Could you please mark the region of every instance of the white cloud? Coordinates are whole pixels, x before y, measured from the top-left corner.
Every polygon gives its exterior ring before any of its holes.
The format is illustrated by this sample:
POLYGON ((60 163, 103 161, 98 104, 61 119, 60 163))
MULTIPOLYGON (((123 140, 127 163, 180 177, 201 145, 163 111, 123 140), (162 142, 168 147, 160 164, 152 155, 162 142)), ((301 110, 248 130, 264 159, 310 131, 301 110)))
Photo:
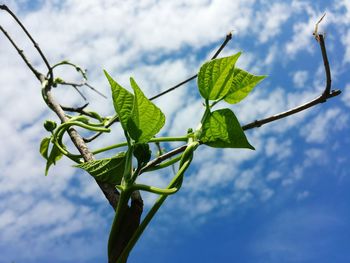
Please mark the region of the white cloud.
POLYGON ((299 70, 301 71, 296 71, 293 75, 293 81, 294 85, 298 88, 300 88, 304 87, 305 84, 308 79, 308 71, 304 70, 299 70))
POLYGON ((267 42, 271 37, 275 37, 281 30, 282 25, 287 21, 291 14, 293 10, 289 4, 279 3, 275 3, 268 5, 270 6, 268 10, 264 10, 264 12, 259 12, 257 18, 263 29, 259 29, 258 35, 259 37, 259 42, 263 43, 267 42))
POLYGON ((346 106, 350 107, 350 84, 349 84, 344 88, 343 92, 342 97, 341 95, 342 100, 346 106))
POLYGON ((278 160, 281 160, 286 158, 291 155, 292 151, 291 147, 292 145, 292 141, 289 139, 283 139, 283 141, 281 142, 276 140, 278 139, 275 138, 269 138, 268 140, 267 138, 265 149, 266 156, 269 157, 276 156, 274 157, 278 160))
MULTIPOLYGON (((9 5, 13 6, 51 61, 56 62, 67 58, 71 61, 87 67, 91 83, 105 94, 111 94, 102 72, 104 67, 123 85, 129 87, 129 77, 133 76, 149 97, 196 72, 203 58, 197 58, 200 52, 213 53, 207 49, 220 41, 227 31, 234 29, 238 41, 233 40, 230 49, 239 50, 236 42, 258 38, 260 42, 270 46, 266 54, 247 53, 242 56, 239 67, 262 70, 260 65, 269 65, 279 60, 282 47, 286 47, 287 55, 295 55, 309 45, 316 15, 296 26, 290 43, 274 41, 271 45, 269 41, 282 32, 283 27, 290 18, 296 21, 303 8, 294 1, 292 5, 263 3, 261 10, 255 11, 255 1, 135 1, 88 1, 69 0, 65 1, 46 1, 44 5, 31 12, 21 10, 22 5, 31 1, 10 1, 9 5)), ((47 250, 60 260, 74 260, 78 262, 97 257, 104 252, 104 239, 113 213, 92 178, 73 169, 70 161, 64 160, 51 169, 49 177, 43 177, 44 163, 38 152, 40 139, 47 135, 42 127, 43 120, 56 117, 46 109, 41 97, 39 84, 1 34, 0 39, 0 85, 1 89, 0 104, 0 134, 2 139, 0 150, 0 197, 4 198, 0 205, 0 250, 7 252, 4 259, 10 261, 18 248, 25 252, 29 242, 32 250, 18 258, 27 262, 32 257, 47 258, 47 250)), ((223 214, 242 206, 252 200, 268 201, 279 193, 268 185, 282 178, 282 171, 264 172, 261 162, 252 164, 261 156, 279 161, 290 156, 293 144, 292 138, 282 142, 274 134, 281 133, 305 120, 306 114, 288 119, 275 126, 248 133, 249 139, 253 141, 258 151, 238 150, 220 150, 201 147, 196 154, 193 168, 186 176, 182 192, 170 207, 184 212, 188 216, 185 220, 199 217, 203 220, 213 211, 223 214), (264 140, 267 133, 270 139, 264 140)), ((294 93, 267 83, 264 89, 256 89, 243 104, 231 106, 243 124, 281 111, 313 95, 311 91, 294 93)), ((196 86, 192 83, 155 101, 163 110, 168 118, 164 133, 171 135, 183 135, 189 127, 196 128, 203 112, 202 103, 192 91, 196 86)), ((31 60, 42 69, 44 68, 35 51, 15 24, 1 13, 0 22, 13 35, 31 60)), ((91 109, 96 109, 110 115, 114 113, 111 101, 96 97, 94 93, 84 92, 89 99, 91 109)), ((82 105, 83 101, 73 90, 59 88, 54 91, 64 104, 82 105)), ((154 173, 143 177, 142 182, 158 186, 165 186, 172 173, 154 173)), ((329 133, 329 128, 311 128, 311 122, 306 128, 310 132, 302 133, 309 141, 318 141, 329 133)), ((304 167, 294 168, 290 177, 286 175, 282 184, 289 185, 300 178, 304 167)), ((106 145, 123 140, 119 130, 110 135, 101 137, 101 144, 106 145)), ((60 70, 58 75, 68 79, 77 79, 75 70, 60 70)), ((155 195, 145 195, 145 202, 148 207, 154 199, 155 195)), ((342 100, 348 105, 348 87, 342 100)), ((337 113, 327 111, 326 117, 332 119, 337 113)), ((335 127, 344 127, 344 119, 335 127)), ((316 152, 309 152, 309 158, 316 152)))
POLYGON ((305 191, 307 190, 300 192, 299 192, 296 197, 297 200, 300 201, 306 199, 308 197, 309 197, 310 194, 309 191, 305 191))
POLYGON ((317 117, 308 123, 301 131, 301 135, 304 136, 307 142, 320 143, 324 141, 331 130, 335 130, 340 129, 346 125, 347 116, 343 115, 341 110, 338 108, 328 109, 326 112, 320 112, 317 117))
POLYGON ((272 181, 278 179, 282 177, 281 173, 277 171, 274 171, 270 172, 267 176, 267 181, 272 181))
POLYGON ((345 48, 345 52, 344 57, 343 59, 344 63, 349 63, 350 61, 350 49, 348 44, 350 41, 350 30, 348 30, 343 36, 342 34, 341 40, 345 48))

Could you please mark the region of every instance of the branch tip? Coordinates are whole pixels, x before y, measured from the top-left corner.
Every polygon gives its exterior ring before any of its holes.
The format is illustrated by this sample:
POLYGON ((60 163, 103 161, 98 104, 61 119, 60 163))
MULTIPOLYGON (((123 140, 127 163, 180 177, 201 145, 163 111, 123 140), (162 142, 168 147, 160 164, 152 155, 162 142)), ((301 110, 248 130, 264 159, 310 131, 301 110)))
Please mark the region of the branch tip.
POLYGON ((323 15, 318 21, 315 26, 315 30, 314 30, 313 34, 316 40, 319 42, 320 41, 319 37, 320 39, 320 35, 318 33, 318 27, 321 22, 324 18, 326 14, 325 12, 323 15))

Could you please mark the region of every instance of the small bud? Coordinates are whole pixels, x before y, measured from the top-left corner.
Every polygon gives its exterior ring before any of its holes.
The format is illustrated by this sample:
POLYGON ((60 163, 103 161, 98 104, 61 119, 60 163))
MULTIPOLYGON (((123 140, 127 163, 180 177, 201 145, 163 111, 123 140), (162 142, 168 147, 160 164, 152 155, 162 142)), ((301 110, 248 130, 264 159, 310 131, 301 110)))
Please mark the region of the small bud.
POLYGON ((44 128, 49 132, 53 132, 57 126, 57 123, 51 120, 46 120, 44 123, 44 128))

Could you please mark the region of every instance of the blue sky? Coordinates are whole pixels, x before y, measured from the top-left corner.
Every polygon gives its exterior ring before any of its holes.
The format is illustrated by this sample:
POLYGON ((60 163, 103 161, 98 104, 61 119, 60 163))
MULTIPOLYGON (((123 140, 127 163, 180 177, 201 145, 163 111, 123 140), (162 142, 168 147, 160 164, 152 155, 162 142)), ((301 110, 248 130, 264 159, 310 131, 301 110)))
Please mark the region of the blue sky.
MULTIPOLYGON (((130 262, 349 262, 350 226, 349 194, 350 176, 349 169, 350 67, 350 4, 348 0, 338 1, 228 1, 224 0, 200 1, 114 1, 110 0, 96 1, 43 1, 11 0, 5 1, 28 27, 52 63, 67 59, 87 68, 91 84, 107 95, 110 90, 101 70, 105 68, 123 85, 128 86, 128 78, 133 75, 147 96, 152 96, 197 72, 200 65, 210 57, 223 40, 228 31, 233 30, 233 38, 220 56, 224 56, 243 51, 238 63, 240 67, 256 74, 269 75, 242 103, 230 106, 242 124, 283 111, 316 97, 326 85, 319 46, 312 36, 315 24, 325 11, 326 16, 320 27, 320 32, 326 32, 326 42, 332 73, 333 89, 342 89, 341 95, 305 112, 246 133, 256 151, 229 149, 224 150, 201 147, 196 153, 193 165, 187 174, 181 191, 167 200, 130 256, 130 262)), ((38 83, 3 36, 0 36, 0 124, 0 263, 21 262, 85 263, 106 262, 106 243, 113 212, 90 177, 73 168, 68 160, 63 160, 51 170, 48 177, 44 176, 44 163, 37 150, 42 137, 46 136, 42 124, 45 119, 55 118, 42 101, 38 83)), ((162 135, 176 136, 185 134, 189 127, 196 128, 203 109, 194 81, 154 102, 166 113, 167 121, 162 135)), ((10 32, 36 66, 43 69, 43 64, 19 29, 5 13, 0 12, 0 24, 10 32)), ((87 90, 82 90, 90 102, 90 107, 109 115, 113 114, 112 102, 99 97, 87 90)), ((64 105, 82 105, 82 100, 74 91, 65 88, 54 91, 64 105)), ((146 175, 142 181, 163 187, 168 181, 171 171, 146 175)), ((117 128, 113 133, 92 144, 92 148, 122 141, 122 135, 117 128)), ((78 79, 74 71, 64 70, 58 73, 65 79, 78 79)), ((155 196, 144 195, 147 210, 155 196)))

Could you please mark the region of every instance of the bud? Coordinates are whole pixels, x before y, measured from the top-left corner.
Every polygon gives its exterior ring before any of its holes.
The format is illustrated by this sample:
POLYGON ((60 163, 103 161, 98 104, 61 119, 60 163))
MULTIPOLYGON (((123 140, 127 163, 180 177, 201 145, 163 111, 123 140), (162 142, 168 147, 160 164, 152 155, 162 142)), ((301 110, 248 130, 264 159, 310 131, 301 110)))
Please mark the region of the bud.
POLYGON ((54 121, 50 120, 46 120, 44 123, 44 128, 49 132, 53 132, 57 126, 57 123, 54 121))

